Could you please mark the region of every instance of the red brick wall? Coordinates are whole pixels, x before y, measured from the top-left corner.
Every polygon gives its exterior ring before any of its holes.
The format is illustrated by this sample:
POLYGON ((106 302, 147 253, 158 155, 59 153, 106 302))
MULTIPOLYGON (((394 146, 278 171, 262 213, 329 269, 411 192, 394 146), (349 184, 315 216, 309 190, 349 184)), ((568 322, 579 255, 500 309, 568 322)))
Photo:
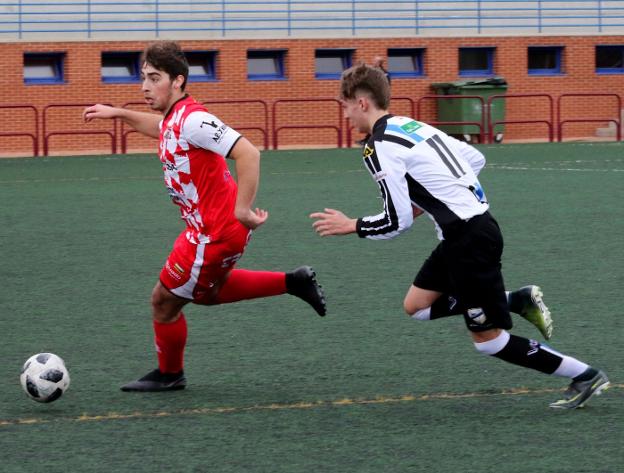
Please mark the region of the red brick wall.
MULTIPOLYGON (((187 90, 199 100, 245 99, 266 101, 269 114, 268 134, 271 139, 272 106, 276 99, 299 98, 335 98, 338 91, 338 80, 318 80, 314 78, 315 48, 355 48, 355 61, 370 61, 390 47, 425 48, 425 78, 393 79, 392 86, 393 96, 416 99, 431 92, 430 83, 458 80, 458 48, 468 46, 496 46, 495 73, 506 78, 509 84, 508 93, 548 93, 556 99, 561 93, 580 92, 624 94, 624 75, 597 75, 594 70, 594 48, 596 44, 623 44, 620 36, 572 36, 530 37, 517 37, 338 39, 181 41, 182 47, 188 50, 218 50, 217 71, 219 82, 191 83, 187 90), (288 50, 285 64, 287 81, 247 81, 246 48, 283 48, 288 50), (527 49, 528 45, 565 46, 563 62, 564 75, 556 76, 528 76, 527 71, 527 49)), ((100 51, 142 51, 145 42, 57 42, 53 43, 0 43, 0 54, 3 59, 3 86, 0 91, 0 104, 31 104, 38 108, 41 122, 44 107, 50 104, 103 102, 118 105, 141 100, 140 84, 103 84, 100 77, 100 51), (22 78, 23 52, 62 52, 66 52, 64 85, 25 85, 22 78)), ((278 106, 277 126, 304 124, 319 126, 338 126, 338 106, 331 102, 317 103, 283 103, 278 106)), ((111 137, 105 133, 86 136, 56 135, 49 138, 50 154, 99 152, 111 149, 111 137)), ((210 106, 211 110, 235 128, 265 128, 265 115, 260 103, 210 106)), ((85 126, 79 117, 83 106, 48 110, 47 132, 72 130, 112 132, 112 124, 103 122, 85 126)), ((611 98, 565 99, 562 116, 567 119, 588 115, 595 118, 616 117, 616 102, 611 98)), ((284 130, 279 131, 279 146, 330 146, 337 142, 335 130, 328 129, 284 130)), ((548 119, 548 110, 543 100, 528 101, 509 98, 506 104, 508 120, 548 119)), ((35 133, 32 112, 0 109, 0 134, 10 132, 35 133)), ((508 125, 505 135, 508 139, 543 139, 548 135, 545 125, 508 125)), ((32 140, 0 137, 0 154, 28 154, 32 148, 32 140)), ((595 129, 607 123, 567 124, 564 131, 565 138, 595 135, 595 129)), ((155 149, 154 141, 130 134, 128 138, 129 150, 155 149)), ((393 113, 410 114, 408 99, 396 99, 392 107, 393 113)), ((258 130, 249 130, 245 134, 261 147, 265 136, 258 130)), ((435 120, 435 106, 428 102, 422 119, 435 120)), ((119 136, 116 141, 119 150, 119 136)))

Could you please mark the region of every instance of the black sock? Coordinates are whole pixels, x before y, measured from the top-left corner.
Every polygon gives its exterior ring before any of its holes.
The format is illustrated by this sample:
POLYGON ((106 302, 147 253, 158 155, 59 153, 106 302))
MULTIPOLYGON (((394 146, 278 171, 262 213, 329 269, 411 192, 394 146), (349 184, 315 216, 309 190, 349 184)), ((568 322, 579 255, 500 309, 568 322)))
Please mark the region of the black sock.
POLYGON ((555 372, 562 362, 561 356, 541 346, 537 341, 524 338, 513 335, 510 335, 510 339, 502 350, 492 356, 494 356, 510 363, 540 371, 544 373, 551 374, 555 372))

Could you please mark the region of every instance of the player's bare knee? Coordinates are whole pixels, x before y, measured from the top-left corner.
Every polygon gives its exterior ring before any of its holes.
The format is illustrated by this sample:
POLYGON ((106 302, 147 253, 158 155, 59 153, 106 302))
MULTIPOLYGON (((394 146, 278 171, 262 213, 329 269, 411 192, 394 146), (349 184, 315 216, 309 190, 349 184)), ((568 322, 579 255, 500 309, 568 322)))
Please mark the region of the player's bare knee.
POLYGON ((157 294, 152 293, 151 303, 152 309, 152 317, 155 322, 165 323, 170 321, 171 317, 170 311, 167 310, 168 308, 164 298, 157 294))
POLYGON ((152 292, 151 298, 152 316, 156 322, 165 323, 174 321, 178 316, 181 309, 181 305, 177 300, 173 300, 175 296, 171 294, 158 283, 152 292))
POLYGON ((152 317, 154 321, 161 323, 170 323, 175 321, 179 315, 180 311, 177 307, 173 307, 169 305, 163 304, 156 305, 152 303, 152 317))
POLYGON ((413 317, 420 311, 424 309, 427 309, 428 307, 424 307, 419 304, 416 303, 408 297, 406 297, 403 302, 403 308, 405 312, 408 316, 413 317))
POLYGON ((417 309, 414 306, 408 299, 408 297, 406 297, 403 302, 403 308, 405 312, 408 316, 412 316, 417 309))
POLYGON ((405 301, 404 300, 403 307, 404 311, 408 316, 412 316, 413 314, 412 309, 411 311, 411 306, 405 301))
POLYGON ((157 286, 152 290, 151 297, 151 304, 152 308, 154 311, 158 310, 164 306, 165 300, 161 293, 161 292, 158 286, 157 286))

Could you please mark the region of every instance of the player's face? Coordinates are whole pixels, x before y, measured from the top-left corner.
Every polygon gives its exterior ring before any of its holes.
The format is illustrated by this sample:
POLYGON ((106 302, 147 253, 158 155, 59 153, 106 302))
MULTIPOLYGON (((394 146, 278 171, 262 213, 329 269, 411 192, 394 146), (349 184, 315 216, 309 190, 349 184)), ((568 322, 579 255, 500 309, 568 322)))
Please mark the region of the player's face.
POLYGON ((141 70, 142 90, 145 101, 152 110, 158 111, 163 113, 167 111, 179 97, 182 93, 180 89, 180 77, 172 80, 166 72, 157 69, 145 62, 141 70))
POLYGON ((353 99, 342 99, 341 104, 345 115, 357 130, 363 133, 370 133, 368 120, 365 114, 365 108, 364 97, 357 97, 353 99))

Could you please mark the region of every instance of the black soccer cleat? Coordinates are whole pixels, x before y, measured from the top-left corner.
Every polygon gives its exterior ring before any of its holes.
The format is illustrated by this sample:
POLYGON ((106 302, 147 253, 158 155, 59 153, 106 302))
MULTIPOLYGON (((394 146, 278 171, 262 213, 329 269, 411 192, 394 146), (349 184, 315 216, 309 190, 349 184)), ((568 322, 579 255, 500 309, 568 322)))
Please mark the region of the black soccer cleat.
POLYGON ((286 273, 286 284, 287 292, 302 299, 313 307, 319 316, 326 316, 326 302, 324 292, 321 286, 316 282, 316 274, 310 266, 302 266, 290 272, 286 273))
POLYGON ((121 387, 120 390, 128 392, 154 392, 178 390, 184 389, 186 385, 186 379, 184 376, 184 370, 177 373, 162 373, 159 369, 155 369, 143 377, 136 381, 131 382, 121 387))

